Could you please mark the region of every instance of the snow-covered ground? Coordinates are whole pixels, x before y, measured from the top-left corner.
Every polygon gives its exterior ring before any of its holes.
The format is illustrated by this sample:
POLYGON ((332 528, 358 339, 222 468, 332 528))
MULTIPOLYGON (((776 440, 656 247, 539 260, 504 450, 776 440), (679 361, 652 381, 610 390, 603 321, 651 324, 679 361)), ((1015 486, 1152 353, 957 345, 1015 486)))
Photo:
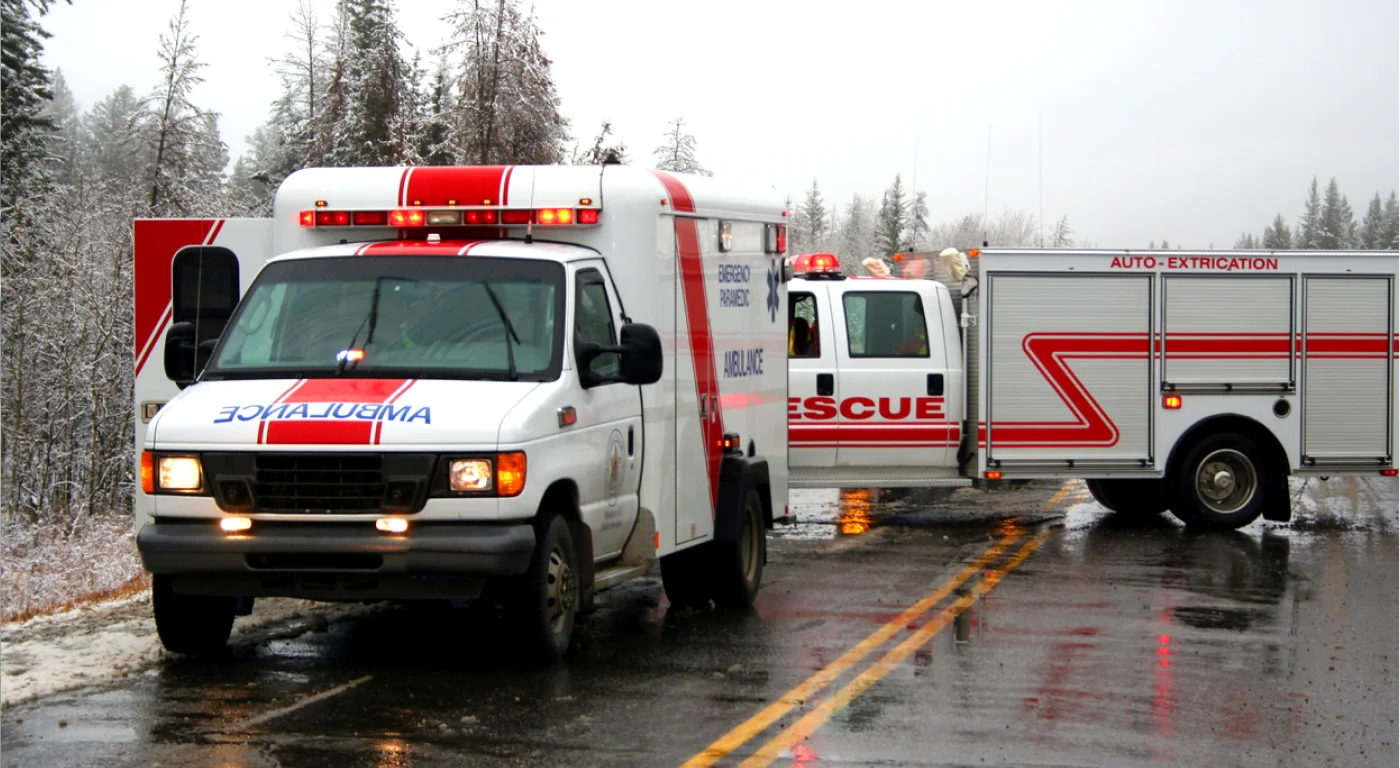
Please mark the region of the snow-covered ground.
POLYGON ((144 591, 148 585, 137 555, 130 516, 125 515, 107 515, 82 519, 71 533, 65 526, 34 524, 18 516, 7 516, 0 520, 0 531, 3 535, 3 567, 0 571, 0 622, 8 623, 39 615, 49 614, 92 602, 118 598, 144 591))

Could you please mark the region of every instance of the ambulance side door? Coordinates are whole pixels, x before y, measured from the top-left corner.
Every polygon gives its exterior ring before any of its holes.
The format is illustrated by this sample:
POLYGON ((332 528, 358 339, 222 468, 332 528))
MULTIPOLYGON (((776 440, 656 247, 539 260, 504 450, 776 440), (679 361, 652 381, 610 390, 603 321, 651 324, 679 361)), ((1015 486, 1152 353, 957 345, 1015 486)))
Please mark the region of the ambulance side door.
POLYGON ((838 447, 837 408, 840 387, 833 330, 831 298, 827 282, 796 280, 789 284, 788 303, 789 335, 789 395, 788 426, 790 467, 831 467, 836 464, 838 447))
POLYGON ((948 414, 946 399, 948 368, 942 333, 931 333, 940 326, 929 321, 940 309, 933 291, 916 281, 845 281, 831 288, 831 300, 840 328, 835 344, 839 373, 839 446, 836 459, 839 466, 902 467, 945 467, 956 452, 958 425, 948 414))
MULTIPOLYGON (((632 529, 638 510, 641 445, 641 398, 637 386, 618 382, 594 384, 580 389, 575 404, 579 417, 572 440, 577 449, 596 458, 597 471, 577 478, 581 516, 592 531, 595 558, 607 557, 620 551, 632 529)), ((616 346, 621 325, 621 308, 612 284, 604 272, 606 266, 600 262, 583 264, 574 275, 574 315, 572 333, 575 351, 579 342, 587 342, 606 347, 616 346)), ((601 377, 614 377, 620 374, 620 361, 617 353, 605 353, 588 361, 587 368, 601 377)))

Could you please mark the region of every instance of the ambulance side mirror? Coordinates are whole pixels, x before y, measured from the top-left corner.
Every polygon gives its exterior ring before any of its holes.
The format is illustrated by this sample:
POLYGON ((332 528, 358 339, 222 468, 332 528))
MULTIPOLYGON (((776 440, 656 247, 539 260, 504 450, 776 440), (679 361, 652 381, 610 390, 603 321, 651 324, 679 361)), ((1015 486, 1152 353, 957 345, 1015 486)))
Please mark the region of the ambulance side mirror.
POLYGON ((603 346, 588 342, 576 342, 576 351, 582 384, 586 387, 607 383, 624 383, 636 385, 653 384, 661 378, 663 367, 662 349, 659 335, 653 327, 638 323, 630 323, 622 327, 620 333, 621 343, 616 346, 603 346), (620 372, 619 376, 604 378, 590 371, 589 364, 601 354, 618 353, 620 372))
POLYGON ((164 365, 166 376, 182 389, 192 383, 196 376, 196 360, 195 327, 193 322, 176 322, 171 325, 166 335, 164 351, 164 365))

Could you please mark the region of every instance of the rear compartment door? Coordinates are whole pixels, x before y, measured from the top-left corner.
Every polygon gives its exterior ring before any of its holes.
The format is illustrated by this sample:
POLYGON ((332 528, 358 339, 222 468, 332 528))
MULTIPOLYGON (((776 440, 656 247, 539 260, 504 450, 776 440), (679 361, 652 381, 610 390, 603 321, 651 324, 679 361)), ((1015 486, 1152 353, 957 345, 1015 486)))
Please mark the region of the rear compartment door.
POLYGON ((838 402, 839 442, 835 464, 850 467, 938 467, 948 465, 956 447, 958 427, 946 411, 948 364, 942 334, 930 334, 929 317, 940 310, 935 293, 914 280, 901 284, 846 281, 831 288, 832 309, 837 318, 836 351, 838 358, 840 396, 838 402))
POLYGON ((1303 467, 1390 464, 1394 442, 1393 430, 1395 319, 1392 312, 1395 302, 1393 279, 1387 277, 1306 277, 1304 281, 1302 360, 1303 396, 1303 467))
MULTIPOLYGON (((134 224, 135 384, 134 388, 136 457, 138 478, 140 448, 146 441, 146 426, 159 408, 180 390, 165 374, 163 353, 165 334, 172 322, 195 321, 199 341, 217 337, 237 301, 249 285, 258 268, 272 255, 272 221, 268 219, 137 219, 134 224)), ((138 510, 142 508, 142 492, 137 484, 138 510)))
POLYGON ((789 337, 788 381, 789 385, 788 434, 789 467, 828 468, 836 464, 838 445, 838 409, 840 381, 837 374, 836 331, 827 283, 802 280, 790 284, 788 296, 789 337))

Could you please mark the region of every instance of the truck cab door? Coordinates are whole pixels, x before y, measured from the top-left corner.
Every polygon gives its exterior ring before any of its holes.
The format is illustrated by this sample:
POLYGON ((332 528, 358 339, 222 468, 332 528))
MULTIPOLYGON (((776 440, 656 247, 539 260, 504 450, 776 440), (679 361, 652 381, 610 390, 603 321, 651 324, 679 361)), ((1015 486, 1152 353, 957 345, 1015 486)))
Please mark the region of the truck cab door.
POLYGON ((940 309, 933 291, 911 281, 907 288, 891 289, 888 283, 862 285, 857 281, 847 281, 831 289, 833 307, 841 326, 835 346, 838 358, 840 396, 837 465, 893 469, 947 467, 955 461, 959 427, 947 411, 948 364, 941 326, 933 321, 940 309))
POLYGON ((790 283, 788 297, 789 335, 789 398, 788 423, 790 467, 830 468, 837 462, 839 383, 832 317, 828 286, 824 283, 803 280, 790 283))

